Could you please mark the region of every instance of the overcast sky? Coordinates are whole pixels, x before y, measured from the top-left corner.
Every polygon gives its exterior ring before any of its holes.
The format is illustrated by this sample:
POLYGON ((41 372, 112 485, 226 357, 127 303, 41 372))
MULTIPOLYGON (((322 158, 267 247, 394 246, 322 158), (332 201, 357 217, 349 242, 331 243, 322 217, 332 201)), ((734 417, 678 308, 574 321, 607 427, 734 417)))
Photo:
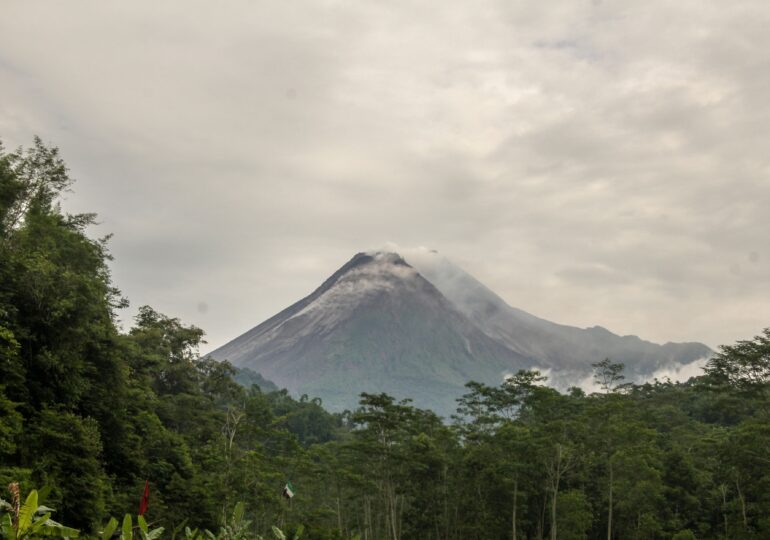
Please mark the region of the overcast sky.
POLYGON ((701 341, 712 346, 754 336, 770 323, 770 6, 765 0, 720 2, 696 1, 350 1, 100 2, 3 2, 0 24, 0 138, 7 148, 31 144, 34 133, 60 148, 77 182, 65 205, 69 211, 97 211, 102 222, 93 234, 112 233, 113 278, 133 305, 122 317, 127 323, 142 303, 205 329, 213 349, 309 293, 355 253, 391 243, 436 248, 514 305, 549 320, 583 327, 596 325, 656 341, 701 341))

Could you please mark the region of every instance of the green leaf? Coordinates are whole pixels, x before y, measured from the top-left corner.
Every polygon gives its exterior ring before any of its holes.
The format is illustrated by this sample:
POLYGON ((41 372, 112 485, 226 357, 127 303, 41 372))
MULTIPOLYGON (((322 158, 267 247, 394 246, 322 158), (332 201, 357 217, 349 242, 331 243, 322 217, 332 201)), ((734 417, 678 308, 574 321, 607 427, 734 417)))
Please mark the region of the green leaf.
POLYGON ((2 529, 4 538, 8 540, 16 540, 16 531, 13 526, 12 519, 10 514, 5 514, 2 518, 2 523, 0 523, 0 528, 2 529))
POLYGON ((299 540, 301 536, 304 531, 304 525, 300 524, 297 528, 293 537, 293 540, 299 540))
POLYGON ((147 540, 155 540, 161 536, 165 530, 164 527, 159 527, 149 532, 147 536, 147 540))
POLYGON ((47 499, 51 492, 53 487, 49 485, 47 485, 38 490, 38 504, 43 505, 47 499))
POLYGON ((79 536, 80 532, 79 530, 68 527, 50 519, 47 519, 44 523, 45 527, 41 533, 45 536, 73 538, 79 536))
POLYGON ((61 526, 59 531, 60 535, 69 538, 73 538, 78 537, 80 533, 79 530, 64 526, 61 526))
POLYGON ((274 526, 272 526, 272 531, 278 540, 286 540, 286 536, 285 535, 278 527, 274 526))
POLYGON ((126 514, 123 521, 122 525, 121 540, 132 540, 132 519, 130 514, 126 514))
POLYGON ((145 537, 148 533, 148 527, 145 519, 142 515, 138 515, 137 517, 137 521, 139 528, 145 537))
POLYGON ((233 525, 240 523, 242 520, 244 512, 244 502, 238 502, 235 507, 233 512, 232 521, 233 525))
POLYGON ((171 540, 176 540, 177 535, 181 532, 180 531, 184 530, 187 522, 188 522, 188 518, 183 519, 179 524, 174 527, 172 531, 171 540))
POLYGON ((31 526, 34 515, 38 507, 38 495, 36 490, 32 490, 29 494, 23 506, 20 508, 17 526, 17 531, 20 535, 24 535, 31 526))
POLYGON ((25 534, 28 535, 33 535, 44 529, 45 527, 49 526, 49 521, 51 524, 50 526, 55 526, 57 523, 50 520, 50 512, 42 516, 38 519, 32 522, 32 524, 26 529, 25 534))
POLYGON ((102 531, 100 535, 103 540, 107 540, 111 538, 115 532, 118 526, 118 521, 112 516, 109 521, 102 531))

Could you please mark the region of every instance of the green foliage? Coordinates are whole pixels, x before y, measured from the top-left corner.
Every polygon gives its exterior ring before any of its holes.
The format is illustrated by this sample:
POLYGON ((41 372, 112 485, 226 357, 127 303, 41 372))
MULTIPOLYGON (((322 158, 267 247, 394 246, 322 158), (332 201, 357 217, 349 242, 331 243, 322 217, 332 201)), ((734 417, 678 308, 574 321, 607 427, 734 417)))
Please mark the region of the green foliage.
MULTIPOLYGON (((275 526, 271 527, 273 534, 277 540, 289 540, 289 537, 279 528, 275 526)), ((301 535, 302 529, 298 529, 298 532, 294 534, 291 538, 291 540, 298 540, 301 535)))
POLYGON ((145 519, 142 515, 137 516, 138 534, 140 540, 156 540, 160 538, 164 531, 164 527, 159 527, 154 529, 150 529, 145 519))
POLYGON ((0 459, 13 455, 17 447, 17 441, 22 433, 23 417, 17 410, 18 405, 10 400, 5 396, 4 387, 0 384, 0 459))
POLYGON ((123 520, 121 530, 121 540, 133 540, 133 534, 132 519, 130 514, 126 514, 123 520))
POLYGON ((558 530, 559 531, 558 538, 565 540, 580 540, 587 539, 593 520, 592 509, 585 493, 580 490, 571 490, 560 494, 559 499, 558 530))
POLYGON ((267 380, 260 374, 248 368, 240 368, 235 371, 233 379, 235 381, 246 389, 250 389, 255 385, 259 387, 262 392, 272 392, 280 390, 275 384, 267 380))
POLYGON ((743 340, 734 345, 728 345, 722 346, 720 352, 709 360, 705 371, 717 383, 727 384, 744 391, 751 392, 766 392, 770 378, 770 328, 766 328, 762 335, 757 336, 752 340, 743 340))
POLYGON ((81 528, 90 528, 104 515, 104 492, 107 481, 100 460, 101 448, 100 435, 98 423, 92 418, 82 418, 72 413, 56 411, 46 408, 32 418, 29 433, 29 450, 39 457, 31 465, 33 469, 33 477, 37 484, 48 484, 54 486, 51 496, 62 515, 68 517, 67 522, 81 528))
POLYGON ((313 540, 372 539, 606 538, 635 540, 667 538, 769 538, 770 530, 770 329, 752 340, 725 347, 708 364, 706 376, 684 383, 623 384, 623 365, 606 359, 594 365, 602 393, 590 394, 572 388, 566 395, 544 386, 545 378, 537 371, 520 371, 496 387, 470 381, 451 427, 432 413, 385 394, 362 394, 359 409, 338 416, 326 413, 320 400, 267 389, 258 374, 238 372, 229 364, 198 355, 204 332, 144 305, 127 333, 118 329, 114 311, 125 303, 110 281, 106 241, 86 235, 94 215, 63 215, 56 200, 72 183, 57 151, 36 139, 32 149, 0 155, 0 481, 19 481, 29 495, 16 516, 14 502, 0 504, 2 538, 72 537, 78 532, 54 522, 41 500, 47 491, 60 521, 99 538, 154 540, 164 535, 189 540, 284 538, 313 540), (147 516, 132 518, 147 479, 152 489, 147 516), (281 489, 289 478, 298 489, 291 502, 280 498, 281 489), (109 515, 125 515, 121 523, 109 515))
POLYGON ((117 529, 118 525, 118 521, 113 517, 111 517, 108 522, 103 528, 101 532, 98 535, 101 540, 107 540, 111 538, 117 529))
POLYGON ((223 526, 217 536, 218 540, 240 540, 249 537, 249 527, 251 522, 244 517, 245 506, 243 502, 238 502, 235 506, 231 517, 223 526))
POLYGON ((52 509, 39 503, 39 498, 37 490, 31 490, 22 506, 20 505, 17 513, 13 504, 0 500, 0 529, 5 540, 29 540, 47 537, 52 538, 74 538, 79 536, 79 531, 61 524, 51 519, 52 509))

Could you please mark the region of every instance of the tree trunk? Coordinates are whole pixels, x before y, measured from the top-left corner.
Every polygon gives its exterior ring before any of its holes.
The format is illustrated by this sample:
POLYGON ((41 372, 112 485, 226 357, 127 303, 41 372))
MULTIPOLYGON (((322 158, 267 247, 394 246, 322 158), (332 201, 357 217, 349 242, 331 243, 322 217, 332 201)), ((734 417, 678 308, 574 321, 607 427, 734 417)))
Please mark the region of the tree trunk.
POLYGON ((548 495, 547 490, 544 495, 543 503, 541 509, 540 518, 538 524, 538 532, 537 536, 538 540, 542 540, 544 536, 545 530, 545 518, 547 510, 548 504, 548 495))
POLYGON ((339 494, 336 498, 337 508, 337 518, 338 530, 339 530, 342 535, 343 533, 341 514, 341 510, 340 499, 339 494))
POLYGON ((551 540, 557 540, 557 524, 556 520, 557 512, 557 501, 561 474, 562 474, 562 444, 556 444, 556 456, 553 464, 552 479, 552 493, 551 516, 551 540))
POLYGON ((551 514, 551 521, 552 519, 551 528, 551 540, 556 540, 557 536, 556 512, 557 504, 557 493, 558 492, 554 491, 552 499, 551 514))
POLYGON ((742 518, 744 529, 748 529, 745 499, 741 491, 738 479, 736 477, 736 486, 737 492, 741 506, 742 518))
POLYGON ((394 492, 395 510, 396 508, 395 516, 397 525, 396 530, 396 540, 399 540, 401 536, 401 532, 403 529, 403 513, 404 499, 403 495, 399 500, 399 496, 395 495, 395 487, 394 492), (398 507, 400 503, 400 508, 398 507))
POLYGON ((512 540, 517 540, 517 505, 518 483, 517 477, 514 481, 513 503, 512 516, 512 540))
POLYGON ((728 529, 727 506, 726 496, 727 492, 727 486, 723 484, 720 487, 720 491, 722 495, 723 513, 723 520, 724 524, 725 538, 729 537, 728 536, 728 529))
POLYGON ((449 490, 447 480, 447 466, 445 465, 443 469, 443 481, 444 487, 443 491, 444 503, 444 538, 447 539, 449 538, 450 523, 449 504, 449 490))
POLYGON ((608 515, 607 540, 611 540, 612 536, 612 529, 613 507, 613 470, 611 458, 610 457, 609 466, 609 492, 608 515))
POLYGON ((389 481, 386 487, 386 492, 388 499, 388 504, 390 516, 390 531, 393 540, 399 540, 398 532, 397 501, 394 488, 389 481))

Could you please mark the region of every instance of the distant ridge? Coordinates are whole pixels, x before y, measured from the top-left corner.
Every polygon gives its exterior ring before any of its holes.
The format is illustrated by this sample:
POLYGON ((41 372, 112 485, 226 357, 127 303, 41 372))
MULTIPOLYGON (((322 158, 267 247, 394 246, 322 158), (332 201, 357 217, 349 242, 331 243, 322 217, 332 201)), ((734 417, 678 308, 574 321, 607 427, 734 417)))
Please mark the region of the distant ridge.
POLYGON ((435 251, 412 250, 409 259, 411 264, 432 283, 464 314, 481 328, 486 334, 522 355, 537 359, 538 366, 548 369, 553 383, 565 388, 590 375, 590 364, 606 358, 626 364, 626 378, 638 382, 660 370, 692 362, 709 356, 713 351, 702 343, 668 343, 660 345, 632 336, 619 336, 600 326, 583 329, 551 322, 510 306, 501 298, 469 274, 435 251))
POLYGON ((448 417, 455 409, 455 401, 464 391, 464 383, 473 380, 498 385, 506 375, 524 368, 544 368, 558 385, 566 387, 590 375, 590 364, 606 357, 626 363, 631 378, 643 378, 664 367, 689 363, 711 353, 707 346, 698 343, 657 345, 632 336, 620 337, 600 327, 581 329, 549 322, 507 305, 504 301, 470 275, 440 255, 426 250, 412 253, 407 259, 393 252, 358 253, 311 294, 211 353, 213 358, 230 360, 236 367, 247 368, 293 393, 319 396, 330 410, 354 409, 360 392, 387 392, 399 398, 412 398, 416 404, 448 417))

